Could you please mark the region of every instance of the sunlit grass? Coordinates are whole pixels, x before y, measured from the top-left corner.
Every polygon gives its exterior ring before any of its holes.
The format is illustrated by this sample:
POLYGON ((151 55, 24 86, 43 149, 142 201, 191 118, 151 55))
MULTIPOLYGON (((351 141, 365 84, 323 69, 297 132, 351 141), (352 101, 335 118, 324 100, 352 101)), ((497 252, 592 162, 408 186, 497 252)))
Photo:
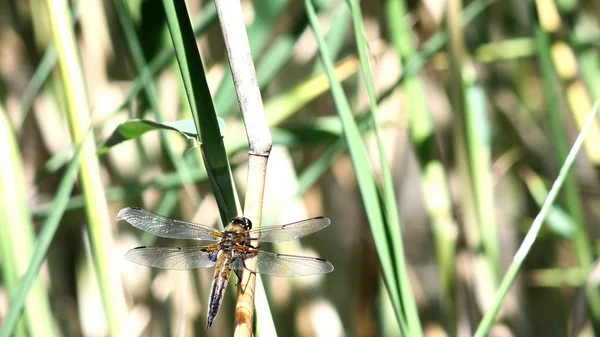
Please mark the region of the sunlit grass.
MULTIPOLYGON (((265 250, 320 256, 335 264, 335 272, 313 279, 262 278, 265 288, 258 288, 256 331, 263 336, 428 335, 433 331, 483 336, 500 327, 516 335, 564 336, 582 329, 600 330, 600 300, 592 273, 599 251, 593 224, 598 222, 599 119, 588 120, 588 137, 573 144, 600 93, 597 10, 585 2, 540 0, 531 3, 451 0, 439 8, 425 1, 258 0, 241 2, 267 120, 276 150, 269 158, 270 194, 262 219, 265 226, 321 214, 332 219, 332 225, 320 233, 288 245, 264 246, 265 250), (568 154, 583 145, 578 157, 568 154)), ((2 12, 7 26, 0 31, 0 108, 2 119, 3 174, 0 237, 0 335, 28 336, 110 334, 197 336, 203 334, 211 269, 186 274, 146 269, 125 262, 122 254, 136 244, 152 244, 156 239, 114 222, 115 211, 124 206, 141 206, 173 218, 220 226, 238 212, 247 193, 248 143, 213 2, 155 1, 128 2, 118 0, 102 3, 80 2, 78 10, 59 0, 51 8, 31 1, 2 12), (168 128, 157 132, 156 125, 174 126, 195 142, 168 128), (112 134, 119 140, 96 152, 112 134), (154 121, 123 123, 129 119, 154 121)), ((234 295, 227 297, 209 335, 229 335, 234 329, 234 295)))

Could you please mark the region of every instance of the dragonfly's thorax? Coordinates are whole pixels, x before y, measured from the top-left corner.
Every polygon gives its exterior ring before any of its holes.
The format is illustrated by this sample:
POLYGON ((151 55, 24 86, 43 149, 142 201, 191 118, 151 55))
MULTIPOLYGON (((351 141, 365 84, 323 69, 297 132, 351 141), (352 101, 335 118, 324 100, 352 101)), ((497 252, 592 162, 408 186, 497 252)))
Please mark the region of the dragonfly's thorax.
POLYGON ((241 245, 235 241, 237 240, 228 239, 226 240, 222 240, 219 245, 219 249, 222 250, 226 250, 231 251, 235 249, 235 247, 241 245))
POLYGON ((226 228, 223 230, 222 235, 221 245, 223 248, 228 247, 232 249, 237 245, 244 245, 246 242, 246 234, 248 230, 252 228, 252 224, 247 218, 241 217, 235 217, 226 228))

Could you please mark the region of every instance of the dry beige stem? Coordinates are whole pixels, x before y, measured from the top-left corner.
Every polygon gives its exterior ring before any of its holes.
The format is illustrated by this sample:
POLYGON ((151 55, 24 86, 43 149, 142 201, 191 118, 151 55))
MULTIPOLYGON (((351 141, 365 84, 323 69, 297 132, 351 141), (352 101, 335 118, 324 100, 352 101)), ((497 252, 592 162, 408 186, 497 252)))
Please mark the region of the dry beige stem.
MULTIPOLYGON (((237 96, 245 126, 249 144, 249 164, 244 211, 244 216, 251 220, 254 228, 260 228, 267 162, 272 146, 271 134, 264 114, 264 110, 243 18, 241 7, 239 0, 214 0, 224 38, 237 96)), ((256 278, 254 273, 242 271, 242 279, 238 288, 238 298, 235 313, 234 337, 248 336, 252 336, 253 327, 254 301, 256 278)), ((256 259, 250 259, 245 262, 249 270, 256 271, 256 259)), ((256 246, 257 242, 251 243, 256 246)))
MULTIPOLYGON (((247 189, 244 207, 244 216, 251 220, 253 224, 253 228, 260 225, 260 221, 262 213, 262 202, 264 194, 264 187, 266 175, 266 168, 268 157, 250 154, 249 159, 249 164, 247 180, 247 189)), ((242 275, 242 279, 238 287, 238 298, 235 313, 235 327, 234 336, 251 336, 253 328, 254 295, 255 291, 256 275, 245 270, 242 275)), ((256 270, 256 258, 246 260, 246 266, 251 270, 256 270)), ((253 241, 251 244, 256 247, 258 243, 253 241)))

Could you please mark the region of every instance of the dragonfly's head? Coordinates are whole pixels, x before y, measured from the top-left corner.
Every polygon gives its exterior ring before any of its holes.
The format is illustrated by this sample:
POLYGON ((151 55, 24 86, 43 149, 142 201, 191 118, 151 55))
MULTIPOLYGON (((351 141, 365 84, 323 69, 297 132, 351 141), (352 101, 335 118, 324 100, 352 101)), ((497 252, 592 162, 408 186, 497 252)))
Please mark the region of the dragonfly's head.
POLYGON ((231 220, 231 224, 234 225, 241 226, 244 230, 248 230, 252 229, 252 223, 248 218, 240 216, 237 216, 231 220))

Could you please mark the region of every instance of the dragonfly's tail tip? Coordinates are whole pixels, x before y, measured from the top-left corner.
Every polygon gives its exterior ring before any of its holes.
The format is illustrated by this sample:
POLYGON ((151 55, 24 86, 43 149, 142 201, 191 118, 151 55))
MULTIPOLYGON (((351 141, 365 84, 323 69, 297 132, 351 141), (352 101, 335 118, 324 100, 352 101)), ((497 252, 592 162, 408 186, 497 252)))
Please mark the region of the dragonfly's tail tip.
POLYGON ((212 325, 212 319, 208 319, 207 324, 205 330, 206 331, 208 331, 212 325))

